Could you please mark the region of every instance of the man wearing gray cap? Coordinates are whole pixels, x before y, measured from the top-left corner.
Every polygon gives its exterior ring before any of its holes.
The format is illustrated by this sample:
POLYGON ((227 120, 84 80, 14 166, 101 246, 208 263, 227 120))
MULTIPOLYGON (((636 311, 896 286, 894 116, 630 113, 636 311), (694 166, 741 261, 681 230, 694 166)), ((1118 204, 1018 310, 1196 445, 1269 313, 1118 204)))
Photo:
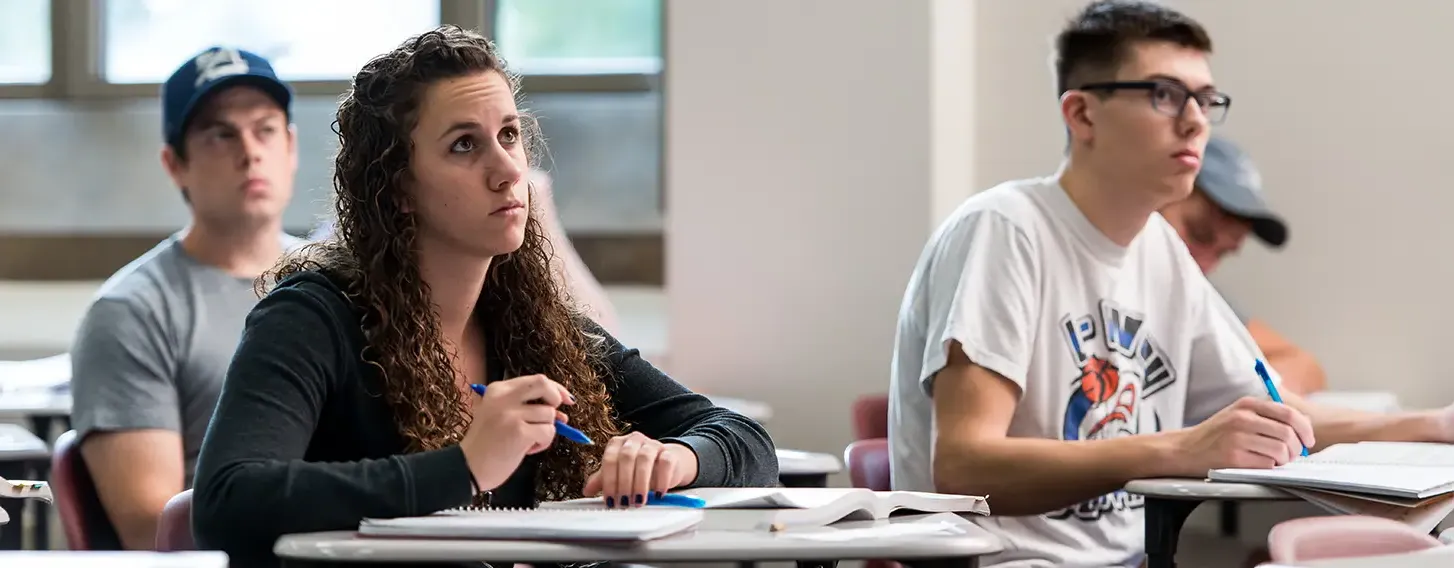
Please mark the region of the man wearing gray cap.
MULTIPOLYGON (((1161 213, 1179 234, 1202 271, 1209 275, 1226 256, 1236 253, 1249 233, 1274 249, 1282 247, 1288 239, 1288 230, 1282 218, 1269 207, 1263 197, 1260 176, 1251 160, 1226 138, 1213 137, 1208 142, 1193 194, 1187 199, 1164 208, 1161 213)), ((1321 390, 1327 386, 1324 371, 1314 357, 1257 319, 1250 319, 1239 310, 1238 314, 1268 361, 1281 376, 1288 389, 1304 395, 1321 390)))

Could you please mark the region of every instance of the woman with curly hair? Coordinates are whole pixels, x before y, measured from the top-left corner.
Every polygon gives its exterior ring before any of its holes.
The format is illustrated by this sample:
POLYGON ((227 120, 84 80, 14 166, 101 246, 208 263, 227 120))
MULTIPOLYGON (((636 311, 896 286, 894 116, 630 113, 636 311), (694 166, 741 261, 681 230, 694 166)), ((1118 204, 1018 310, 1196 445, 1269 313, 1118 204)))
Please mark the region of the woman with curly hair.
POLYGON ((515 101, 518 85, 487 38, 449 26, 421 35, 363 66, 337 112, 338 153, 335 168, 337 227, 333 236, 289 256, 259 282, 268 292, 249 317, 200 453, 194 489, 193 526, 199 545, 228 552, 234 566, 277 564, 271 546, 284 533, 356 529, 361 519, 420 515, 473 503, 526 508, 541 501, 600 495, 613 507, 640 507, 650 493, 695 486, 769 486, 778 483, 773 442, 760 426, 677 384, 570 306, 551 272, 552 251, 538 219, 527 174, 538 135, 515 101), (566 420, 596 442, 590 446, 556 439, 554 421, 566 420), (488 385, 481 396, 471 386, 488 385))

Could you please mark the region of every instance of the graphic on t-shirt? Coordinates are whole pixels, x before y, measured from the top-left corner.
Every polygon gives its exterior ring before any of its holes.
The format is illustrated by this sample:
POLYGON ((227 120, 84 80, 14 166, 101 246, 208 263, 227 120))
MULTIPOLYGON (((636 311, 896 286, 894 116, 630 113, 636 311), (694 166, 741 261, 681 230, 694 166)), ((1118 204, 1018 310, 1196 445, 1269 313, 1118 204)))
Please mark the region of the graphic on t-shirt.
MULTIPOLYGON (((1167 357, 1150 334, 1143 315, 1103 299, 1098 313, 1075 317, 1068 315, 1061 320, 1062 332, 1071 357, 1079 371, 1076 377, 1068 377, 1074 387, 1066 404, 1062 429, 1062 440, 1097 440, 1160 431, 1160 420, 1154 408, 1143 404, 1145 400, 1175 382, 1178 378, 1167 357)), ((1144 506, 1143 498, 1117 492, 1049 514, 1054 519, 1098 520, 1105 513, 1144 506)))

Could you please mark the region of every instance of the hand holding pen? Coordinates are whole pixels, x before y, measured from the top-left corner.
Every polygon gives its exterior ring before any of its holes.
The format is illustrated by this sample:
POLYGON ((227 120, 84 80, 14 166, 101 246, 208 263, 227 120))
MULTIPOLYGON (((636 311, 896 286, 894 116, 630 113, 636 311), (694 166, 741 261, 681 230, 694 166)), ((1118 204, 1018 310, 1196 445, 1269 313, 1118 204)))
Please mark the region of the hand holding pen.
POLYGON ((476 392, 484 391, 474 403, 472 420, 460 444, 473 478, 475 491, 489 491, 501 485, 518 468, 525 456, 539 453, 550 447, 557 436, 559 425, 564 427, 567 417, 558 409, 563 405, 574 404, 573 396, 560 384, 542 375, 531 375, 494 382, 487 388, 474 388, 476 392))

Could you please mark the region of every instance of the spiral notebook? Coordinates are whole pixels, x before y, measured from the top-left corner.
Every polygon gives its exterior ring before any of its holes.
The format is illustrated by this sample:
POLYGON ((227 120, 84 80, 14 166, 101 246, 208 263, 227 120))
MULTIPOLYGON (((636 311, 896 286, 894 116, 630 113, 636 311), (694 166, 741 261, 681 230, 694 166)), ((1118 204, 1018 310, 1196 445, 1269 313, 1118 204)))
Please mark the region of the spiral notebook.
POLYGON ((363 519, 357 532, 363 536, 380 537, 570 541, 648 541, 691 530, 701 523, 703 516, 701 510, 648 508, 615 510, 497 509, 462 508, 448 510, 425 516, 384 519, 363 519))
POLYGON ((1418 500, 1454 492, 1454 445, 1437 443, 1381 442, 1361 442, 1348 444, 1336 444, 1314 454, 1272 469, 1218 469, 1209 471, 1208 478, 1213 481, 1242 482, 1285 487, 1334 491, 1345 494, 1378 496, 1418 500))

